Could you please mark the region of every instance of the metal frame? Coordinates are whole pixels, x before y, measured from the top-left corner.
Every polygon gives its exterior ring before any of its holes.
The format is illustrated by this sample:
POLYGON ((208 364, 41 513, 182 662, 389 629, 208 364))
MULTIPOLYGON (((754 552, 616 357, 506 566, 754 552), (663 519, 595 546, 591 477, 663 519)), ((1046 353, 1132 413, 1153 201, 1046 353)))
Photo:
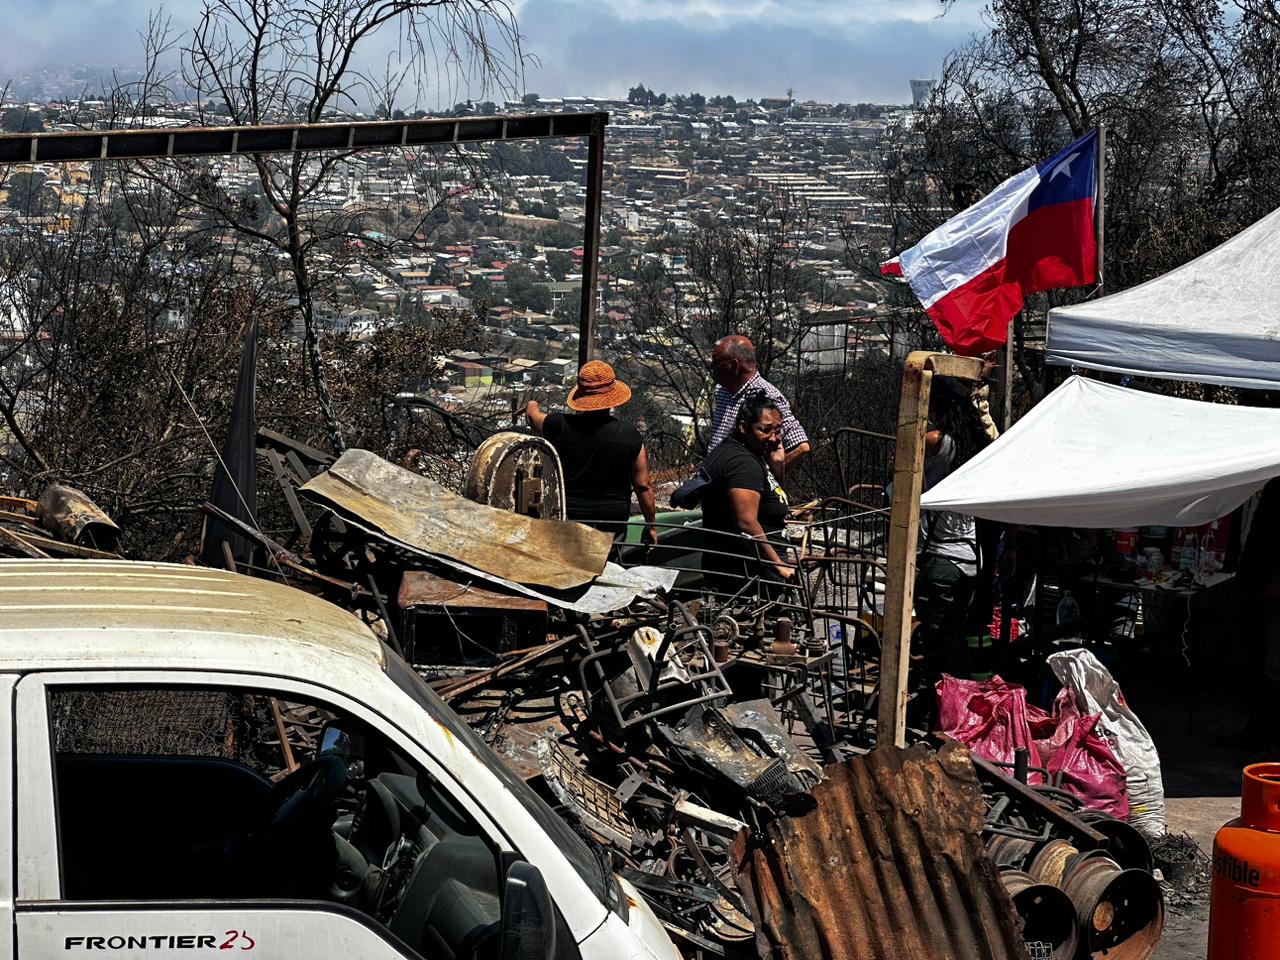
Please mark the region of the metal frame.
POLYGON ((579 364, 585 363, 594 354, 594 341, 603 179, 604 133, 610 114, 603 111, 586 113, 548 113, 411 120, 149 129, 95 130, 49 133, 0 134, 0 165, 15 164, 248 155, 310 151, 351 150, 542 139, 588 137, 582 295, 579 322, 579 364))

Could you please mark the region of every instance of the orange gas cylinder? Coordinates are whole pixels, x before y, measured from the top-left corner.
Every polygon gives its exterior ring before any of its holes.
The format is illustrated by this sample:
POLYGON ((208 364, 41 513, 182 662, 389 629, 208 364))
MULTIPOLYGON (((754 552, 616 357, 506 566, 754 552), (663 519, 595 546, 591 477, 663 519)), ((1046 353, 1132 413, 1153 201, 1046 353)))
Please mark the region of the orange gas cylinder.
POLYGON ((1214 844, 1208 955, 1208 960, 1280 960, 1280 763, 1261 763, 1246 767, 1243 774, 1241 816, 1225 824, 1216 835, 1214 844))

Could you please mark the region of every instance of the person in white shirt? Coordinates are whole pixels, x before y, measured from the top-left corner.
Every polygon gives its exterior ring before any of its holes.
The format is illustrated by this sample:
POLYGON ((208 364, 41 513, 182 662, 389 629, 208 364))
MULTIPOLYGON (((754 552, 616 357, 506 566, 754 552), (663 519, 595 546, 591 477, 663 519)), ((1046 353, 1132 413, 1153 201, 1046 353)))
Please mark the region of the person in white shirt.
MULTIPOLYGON (((979 570, 976 522, 973 517, 949 511, 921 510, 920 529, 914 602, 916 619, 920 622, 916 635, 919 652, 924 656, 927 675, 936 679, 942 672, 967 679, 971 673, 969 649, 966 633, 979 570)), ((953 437, 935 428, 926 434, 922 491, 926 491, 950 474, 957 456, 953 437)))

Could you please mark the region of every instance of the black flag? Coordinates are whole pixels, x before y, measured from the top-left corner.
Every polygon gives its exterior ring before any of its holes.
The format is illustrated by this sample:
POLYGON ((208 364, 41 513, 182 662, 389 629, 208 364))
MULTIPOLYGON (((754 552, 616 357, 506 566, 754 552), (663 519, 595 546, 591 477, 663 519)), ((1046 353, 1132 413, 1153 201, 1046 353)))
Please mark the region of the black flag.
MULTIPOLYGON (((227 438, 215 468, 210 502, 219 509, 256 529, 256 383, 257 325, 255 316, 246 325, 242 358, 227 438)), ((236 564, 251 563, 256 544, 215 516, 206 516, 201 561, 207 566, 226 567, 222 543, 227 543, 236 564)))

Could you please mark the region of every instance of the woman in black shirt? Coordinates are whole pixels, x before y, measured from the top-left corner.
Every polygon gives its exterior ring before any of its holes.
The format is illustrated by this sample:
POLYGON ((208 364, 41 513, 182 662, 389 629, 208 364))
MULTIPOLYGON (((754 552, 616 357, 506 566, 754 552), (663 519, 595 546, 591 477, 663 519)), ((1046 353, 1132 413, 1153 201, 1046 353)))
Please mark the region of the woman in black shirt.
POLYGON ((708 537, 703 566, 713 589, 737 592, 730 578, 762 575, 768 579, 792 580, 796 570, 783 561, 769 537, 782 531, 787 508, 781 489, 768 468, 768 454, 780 444, 783 417, 764 391, 756 391, 744 399, 733 434, 714 448, 701 468, 709 483, 702 489, 703 529, 727 535, 708 537))
POLYGON ((543 413, 536 401, 528 404, 525 412, 532 428, 550 442, 560 457, 565 479, 567 518, 619 536, 623 535, 630 515, 631 495, 634 490, 646 523, 644 542, 656 545, 655 500, 649 477, 647 456, 641 435, 632 425, 614 417, 610 411, 631 399, 630 389, 616 377, 609 364, 594 360, 583 365, 565 403, 576 413, 543 413))

